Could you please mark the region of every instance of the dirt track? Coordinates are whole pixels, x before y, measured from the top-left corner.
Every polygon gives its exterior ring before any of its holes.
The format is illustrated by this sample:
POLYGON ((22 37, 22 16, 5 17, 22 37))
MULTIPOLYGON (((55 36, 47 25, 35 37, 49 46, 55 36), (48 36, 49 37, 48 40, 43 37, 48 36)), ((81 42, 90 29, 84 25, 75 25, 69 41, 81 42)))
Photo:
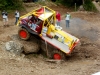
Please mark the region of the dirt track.
POLYGON ((61 63, 54 63, 46 62, 45 59, 48 59, 39 54, 40 55, 32 54, 24 56, 24 54, 21 56, 16 56, 13 54, 4 50, 4 45, 6 41, 12 40, 11 36, 16 35, 18 30, 18 27, 16 26, 14 26, 14 19, 9 19, 10 23, 11 26, 4 28, 3 29, 2 22, 1 20, 0 23, 0 58, 0 75, 90 75, 96 72, 100 71, 100 36, 100 15, 97 13, 78 12, 77 12, 71 12, 72 18, 70 24, 70 28, 67 28, 66 29, 64 20, 62 20, 61 25, 65 31, 66 31, 76 36, 80 39, 81 43, 81 44, 80 48, 78 48, 73 52, 72 56, 67 58, 66 61, 65 61, 61 63))

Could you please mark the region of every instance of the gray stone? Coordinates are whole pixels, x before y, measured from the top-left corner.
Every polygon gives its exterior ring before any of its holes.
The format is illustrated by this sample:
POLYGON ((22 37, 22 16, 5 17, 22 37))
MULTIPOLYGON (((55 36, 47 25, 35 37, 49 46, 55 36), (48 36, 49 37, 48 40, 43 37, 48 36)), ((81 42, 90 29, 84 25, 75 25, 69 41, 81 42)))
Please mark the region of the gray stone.
POLYGON ((19 43, 14 41, 8 41, 10 42, 6 42, 5 46, 6 50, 11 52, 17 55, 20 55, 22 52, 24 48, 22 45, 22 44, 19 43))
POLYGON ((84 11, 84 8, 82 4, 79 8, 79 11, 84 11))

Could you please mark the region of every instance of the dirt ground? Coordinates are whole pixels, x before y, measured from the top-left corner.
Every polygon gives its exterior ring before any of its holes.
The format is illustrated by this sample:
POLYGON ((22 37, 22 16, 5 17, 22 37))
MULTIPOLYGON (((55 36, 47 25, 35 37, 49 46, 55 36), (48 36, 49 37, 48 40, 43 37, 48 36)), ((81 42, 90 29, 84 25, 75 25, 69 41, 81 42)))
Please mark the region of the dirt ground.
MULTIPOLYGON (((3 24, 1 20, 0 23, 0 75, 90 75, 96 72, 100 71, 100 36, 100 17, 99 13, 85 12, 72 12, 68 9, 64 8, 58 9, 60 8, 56 8, 57 6, 54 7, 54 9, 64 13, 61 13, 62 17, 64 16, 62 15, 66 13, 66 11, 70 11, 70 13, 72 16, 72 18, 70 22, 70 27, 66 29, 65 22, 64 18, 62 18, 61 24, 64 30, 79 38, 81 42, 81 46, 79 48, 75 49, 71 56, 66 59, 67 60, 60 63, 53 63, 45 61, 47 58, 45 57, 41 54, 33 54, 25 55, 23 54, 20 56, 17 55, 17 56, 12 53, 9 52, 4 49, 4 44, 8 41, 13 40, 15 40, 11 37, 18 34, 18 29, 19 27, 14 25, 15 18, 9 18, 9 25, 11 26, 3 28, 3 24), (63 11, 62 9, 63 9, 65 10, 63 11)), ((33 8, 31 8, 27 10, 31 10, 33 8)))

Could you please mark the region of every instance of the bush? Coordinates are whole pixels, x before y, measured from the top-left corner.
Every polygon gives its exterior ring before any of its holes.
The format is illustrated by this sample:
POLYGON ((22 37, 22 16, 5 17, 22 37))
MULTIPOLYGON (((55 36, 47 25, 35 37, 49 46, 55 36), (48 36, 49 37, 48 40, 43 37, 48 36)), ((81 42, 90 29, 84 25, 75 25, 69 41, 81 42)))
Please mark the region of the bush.
POLYGON ((92 4, 92 0, 84 0, 84 6, 83 4, 83 0, 56 0, 57 5, 58 4, 61 3, 61 4, 71 8, 74 8, 75 6, 75 2, 76 4, 76 8, 77 8, 81 5, 83 5, 85 10, 90 11, 97 11, 97 10, 93 3, 92 4))
POLYGON ((19 11, 22 7, 22 1, 20 0, 0 0, 0 10, 12 10, 19 9, 19 11))
POLYGON ((91 0, 85 0, 84 6, 83 4, 85 10, 90 11, 97 11, 97 10, 95 6, 92 2, 91 0))

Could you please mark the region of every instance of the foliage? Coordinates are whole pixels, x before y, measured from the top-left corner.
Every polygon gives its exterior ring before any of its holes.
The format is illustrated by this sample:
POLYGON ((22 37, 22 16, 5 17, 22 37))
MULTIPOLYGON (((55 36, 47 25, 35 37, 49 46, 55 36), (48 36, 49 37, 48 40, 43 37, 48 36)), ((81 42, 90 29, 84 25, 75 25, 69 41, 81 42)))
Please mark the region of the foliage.
POLYGON ((77 5, 81 5, 82 4, 82 0, 56 0, 57 3, 60 3, 66 6, 71 7, 75 5, 76 2, 77 5))
POLYGON ((85 10, 92 11, 97 11, 96 7, 95 6, 92 2, 91 0, 85 0, 85 2, 83 6, 84 6, 85 10))
POLYGON ((21 9, 22 5, 22 1, 20 0, 0 0, 0 10, 10 10, 21 9))
POLYGON ((85 10, 90 11, 97 11, 97 10, 93 3, 92 4, 92 0, 56 0, 56 3, 59 4, 60 3, 68 7, 72 7, 72 9, 75 5, 75 3, 77 8, 81 5, 83 5, 85 10), (84 2, 84 3, 83 4, 83 2, 84 2))
POLYGON ((43 1, 39 0, 38 3, 44 6, 45 5, 47 4, 43 1))

